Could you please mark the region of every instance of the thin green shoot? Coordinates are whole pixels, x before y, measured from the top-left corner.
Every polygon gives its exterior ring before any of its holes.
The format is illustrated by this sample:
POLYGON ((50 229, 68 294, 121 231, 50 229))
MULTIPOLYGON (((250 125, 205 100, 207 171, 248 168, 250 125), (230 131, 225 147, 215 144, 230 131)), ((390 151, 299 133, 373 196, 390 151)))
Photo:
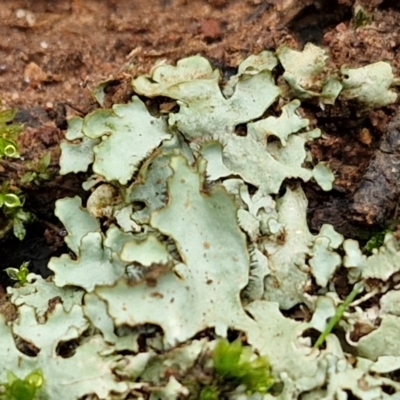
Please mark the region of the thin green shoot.
POLYGON ((333 329, 340 320, 346 310, 363 288, 362 282, 357 282, 354 286, 352 290, 342 303, 337 309, 335 315, 331 318, 324 331, 320 335, 315 343, 313 347, 318 349, 325 341, 327 336, 331 333, 333 329))

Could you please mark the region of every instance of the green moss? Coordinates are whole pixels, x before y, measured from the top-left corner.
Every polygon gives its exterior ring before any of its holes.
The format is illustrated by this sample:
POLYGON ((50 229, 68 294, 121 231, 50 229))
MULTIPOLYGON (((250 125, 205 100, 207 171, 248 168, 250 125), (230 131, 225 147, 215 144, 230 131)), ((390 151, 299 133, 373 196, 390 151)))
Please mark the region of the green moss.
POLYGON ((43 376, 40 370, 34 370, 23 379, 18 378, 13 372, 7 371, 8 382, 3 385, 5 391, 0 395, 0 399, 9 400, 34 400, 37 392, 43 385, 44 381, 43 376))
POLYGON ((203 388, 200 393, 200 400, 219 400, 219 391, 216 387, 212 386, 207 386, 203 388))
POLYGON ((184 386, 188 388, 190 392, 188 400, 216 400, 229 399, 232 393, 236 391, 249 395, 256 394, 264 394, 275 388, 275 381, 271 371, 269 360, 265 357, 256 355, 252 347, 243 345, 239 339, 231 343, 225 339, 221 339, 217 343, 211 355, 206 352, 200 359, 201 361, 186 375, 182 382, 184 386), (212 365, 210 365, 210 357, 212 360, 212 365))
POLYGON ((256 356, 250 346, 243 346, 239 340, 229 343, 226 339, 222 339, 217 344, 213 354, 213 358, 215 373, 218 379, 223 382, 229 382, 235 387, 245 385, 247 394, 256 393, 267 393, 275 381, 271 372, 269 361, 266 357, 256 356))
POLYGON ((385 236, 388 233, 394 232, 390 229, 386 229, 382 231, 377 233, 370 238, 366 244, 363 249, 365 253, 370 254, 372 254, 373 250, 373 249, 377 249, 379 248, 383 245, 385 236))

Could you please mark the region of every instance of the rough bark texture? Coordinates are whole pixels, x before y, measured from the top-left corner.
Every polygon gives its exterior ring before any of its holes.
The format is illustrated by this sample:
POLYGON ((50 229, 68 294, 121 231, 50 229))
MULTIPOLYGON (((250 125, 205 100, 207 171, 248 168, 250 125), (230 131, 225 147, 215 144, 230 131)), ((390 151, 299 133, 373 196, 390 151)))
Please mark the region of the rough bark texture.
POLYGON ((370 224, 384 224, 389 218, 393 217, 396 208, 399 201, 400 191, 400 110, 398 110, 388 125, 387 130, 383 136, 381 142, 372 159, 354 194, 353 203, 351 208, 355 215, 355 219, 370 224))

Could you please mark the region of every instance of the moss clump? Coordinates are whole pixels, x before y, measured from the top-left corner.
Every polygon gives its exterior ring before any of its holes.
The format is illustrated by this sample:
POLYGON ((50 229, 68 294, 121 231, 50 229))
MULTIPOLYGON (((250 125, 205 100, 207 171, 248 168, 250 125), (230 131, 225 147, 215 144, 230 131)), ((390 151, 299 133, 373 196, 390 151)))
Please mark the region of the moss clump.
POLYGON ((212 356, 214 367, 214 376, 212 382, 201 390, 200 395, 200 400, 217 400, 223 398, 224 394, 231 392, 240 386, 244 389, 247 394, 258 393, 267 393, 274 383, 274 379, 272 375, 269 360, 265 357, 255 355, 253 349, 248 346, 243 346, 240 340, 229 343, 226 339, 222 339, 217 343, 212 356))
POLYGON ((44 381, 43 376, 40 370, 34 370, 23 379, 18 378, 13 372, 7 371, 8 382, 2 385, 4 389, 3 393, 0 394, 0 400, 34 400, 37 392, 43 385, 44 381))
POLYGON ((372 254, 374 249, 378 249, 382 246, 384 242, 385 236, 388 233, 393 233, 393 230, 389 229, 386 229, 382 231, 377 233, 371 237, 365 245, 364 248, 365 254, 366 252, 369 256, 370 255, 372 254))

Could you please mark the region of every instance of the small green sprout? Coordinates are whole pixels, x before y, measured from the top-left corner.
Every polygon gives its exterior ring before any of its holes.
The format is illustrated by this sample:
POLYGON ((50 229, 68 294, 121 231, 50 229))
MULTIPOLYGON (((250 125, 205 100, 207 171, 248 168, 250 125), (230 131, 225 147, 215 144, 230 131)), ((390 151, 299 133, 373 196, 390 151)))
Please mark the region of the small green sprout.
POLYGON ((247 393, 267 393, 272 386, 274 382, 268 358, 255 355, 251 347, 247 346, 243 346, 239 339, 230 344, 226 339, 222 339, 217 344, 213 353, 213 358, 216 380, 214 384, 204 387, 201 392, 200 399, 205 400, 216 400, 220 398, 221 391, 217 389, 220 387, 228 387, 232 390, 241 385, 245 386, 247 393))
POLYGON ((20 240, 23 240, 26 234, 26 230, 24 225, 29 222, 32 222, 35 218, 35 217, 32 213, 25 211, 21 208, 16 208, 11 214, 12 221, 13 227, 13 232, 16 237, 20 240))
POLYGON ((49 152, 42 156, 36 164, 27 164, 28 171, 22 176, 21 181, 22 184, 27 184, 32 182, 36 184, 36 185, 40 185, 41 181, 48 180, 52 179, 53 174, 48 171, 49 166, 51 161, 51 153, 49 152))
POLYGON ((13 120, 16 114, 16 110, 5 110, 0 112, 0 159, 4 156, 16 158, 19 158, 19 154, 16 142, 15 141, 16 136, 21 132, 22 128, 22 124, 14 123, 13 124, 13 120))
POLYGON ((357 295, 361 292, 363 286, 362 282, 357 282, 354 286, 352 290, 342 303, 337 309, 334 316, 330 320, 325 329, 320 335, 315 343, 313 347, 318 348, 325 342, 326 338, 331 332, 336 325, 340 320, 346 310, 353 301, 357 295))
POLYGON ((17 281, 20 285, 24 285, 27 281, 27 277, 29 273, 29 268, 28 270, 29 262, 25 262, 18 268, 7 268, 4 270, 11 279, 17 281))
POLYGON ((8 382, 2 385, 4 388, 4 392, 0 394, 0 400, 34 400, 37 392, 44 384, 44 379, 41 370, 34 370, 23 379, 18 378, 13 372, 7 370, 7 378, 8 382))
POLYGON ((360 5, 357 5, 354 10, 354 19, 355 27, 358 28, 367 25, 371 23, 371 18, 370 14, 366 12, 364 8, 360 5))
POLYGON ((13 208, 18 207, 22 205, 20 199, 16 194, 12 193, 0 193, 0 208, 4 206, 6 208, 13 208))
POLYGON ((8 181, 4 181, 0 188, 0 220, 6 220, 0 223, 0 237, 6 233, 12 227, 15 236, 21 240, 25 237, 26 232, 24 224, 33 220, 33 215, 30 213, 23 210, 24 197, 22 196, 20 191, 16 188, 11 189, 8 181))
MULTIPOLYGON (((8 181, 4 181, 1 185, 0 190, 0 237, 4 236, 6 232, 12 228, 15 236, 21 240, 25 237, 26 231, 23 224, 33 219, 32 215, 22 209, 24 199, 17 187, 10 191, 10 185, 8 181)), ((4 110, 0 112, 0 158, 7 157, 20 158, 16 141, 18 135, 22 130, 23 124, 13 122, 17 112, 16 110, 4 110)))

